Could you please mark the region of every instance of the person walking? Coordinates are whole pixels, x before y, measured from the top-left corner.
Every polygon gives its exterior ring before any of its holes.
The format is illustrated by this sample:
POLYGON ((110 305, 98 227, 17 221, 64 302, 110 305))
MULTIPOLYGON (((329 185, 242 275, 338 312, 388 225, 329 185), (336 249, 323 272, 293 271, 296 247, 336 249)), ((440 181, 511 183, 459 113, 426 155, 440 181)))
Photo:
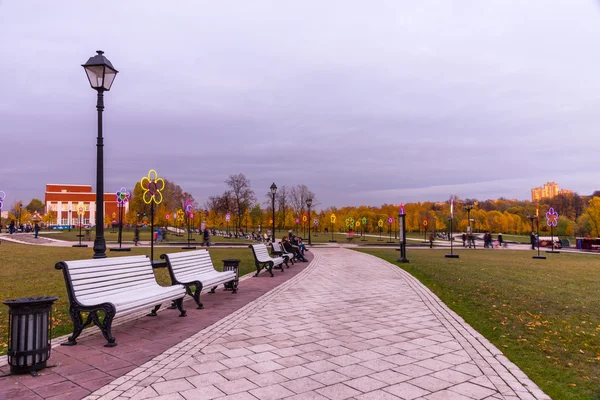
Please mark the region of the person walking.
POLYGON ((34 226, 34 238, 38 238, 38 236, 40 228, 38 223, 36 222, 34 226))
POLYGON ((431 233, 429 235, 429 240, 430 248, 433 248, 434 235, 435 234, 431 233))
POLYGON ((210 239, 209 241, 210 236, 209 233, 208 228, 205 227, 203 231, 203 241, 205 246, 208 247, 210 246, 210 239))
POLYGON ((536 244, 536 237, 534 232, 532 231, 530 235, 530 241, 532 249, 533 250, 537 249, 536 248, 535 246, 536 244))
POLYGON ((139 226, 136 224, 135 230, 134 233, 134 237, 133 239, 135 246, 138 246, 139 238, 139 234, 140 234, 139 230, 139 226))
POLYGON ((499 248, 502 248, 503 246, 503 240, 502 233, 499 233, 498 236, 498 244, 499 248))

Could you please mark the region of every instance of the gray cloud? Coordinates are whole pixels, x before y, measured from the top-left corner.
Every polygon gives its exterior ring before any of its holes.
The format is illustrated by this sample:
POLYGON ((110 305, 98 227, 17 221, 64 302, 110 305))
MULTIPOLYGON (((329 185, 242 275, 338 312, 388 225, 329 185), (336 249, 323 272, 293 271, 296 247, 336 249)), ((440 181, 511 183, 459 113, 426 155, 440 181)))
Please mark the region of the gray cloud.
POLYGON ((0 43, 5 61, 0 64, 0 108, 2 161, 0 165, 0 188, 14 198, 43 197, 44 183, 95 183, 95 97, 80 66, 99 47, 121 72, 105 97, 106 191, 132 185, 152 168, 181 185, 201 201, 224 190, 223 182, 229 174, 243 172, 249 177, 260 199, 273 180, 280 185, 308 184, 324 205, 395 203, 422 200, 445 200, 448 196, 528 198, 530 188, 551 180, 586 195, 598 188, 596 129, 600 104, 599 54, 600 28, 597 2, 432 0, 415 2, 379 1, 282 2, 258 1, 180 1, 176 6, 157 1, 108 2, 105 8, 83 2, 4 1, 0 3, 0 43))

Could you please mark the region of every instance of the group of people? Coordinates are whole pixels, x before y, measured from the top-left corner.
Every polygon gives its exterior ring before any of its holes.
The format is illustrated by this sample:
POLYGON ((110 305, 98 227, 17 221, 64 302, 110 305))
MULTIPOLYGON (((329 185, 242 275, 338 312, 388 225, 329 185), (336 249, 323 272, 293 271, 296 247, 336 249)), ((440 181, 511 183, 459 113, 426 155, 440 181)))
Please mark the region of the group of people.
POLYGON ((294 255, 294 259, 298 261, 304 262, 308 262, 308 259, 305 258, 304 255, 307 250, 303 242, 301 237, 294 235, 290 229, 287 236, 282 237, 282 245, 286 252, 294 255))
MULTIPOLYGON (((12 234, 19 232, 23 232, 27 233, 34 232, 35 236, 33 236, 37 239, 40 228, 39 224, 36 221, 33 226, 30 224, 22 224, 16 225, 15 221, 11 221, 7 227, 7 233, 12 234)), ((2 224, 0 224, 0 233, 2 230, 2 224)))
MULTIPOLYGON (((497 243, 495 247, 494 244, 493 235, 488 231, 486 231, 483 236, 484 248, 504 247, 503 237, 501 233, 498 234, 497 239, 497 243)), ((475 235, 470 233, 463 233, 462 236, 463 247, 467 247, 472 248, 471 247, 475 248, 475 235)))

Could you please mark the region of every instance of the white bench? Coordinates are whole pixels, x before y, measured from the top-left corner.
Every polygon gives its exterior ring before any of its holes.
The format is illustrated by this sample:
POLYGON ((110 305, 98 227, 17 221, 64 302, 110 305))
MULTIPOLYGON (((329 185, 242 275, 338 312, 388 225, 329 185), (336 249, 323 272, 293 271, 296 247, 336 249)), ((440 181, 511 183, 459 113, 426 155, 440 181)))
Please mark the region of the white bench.
POLYGON ((289 268, 289 266, 288 262, 292 261, 291 262, 293 266, 294 264, 294 254, 290 253, 287 252, 284 248, 281 242, 273 242, 272 244, 271 242, 272 250, 272 254, 279 257, 283 257, 285 265, 289 268))
POLYGON ((156 281, 151 261, 145 256, 130 256, 99 259, 68 261, 62 261, 56 264, 55 268, 63 271, 65 281, 70 304, 69 313, 74 325, 74 332, 63 345, 75 345, 77 337, 81 334, 82 330, 92 322, 99 327, 107 341, 106 347, 116 346, 115 338, 111 335, 111 327, 114 317, 132 313, 148 307, 154 306, 149 316, 156 316, 158 310, 164 302, 174 301, 180 312, 180 317, 187 315, 182 305, 182 301, 185 294, 185 287, 181 285, 166 287, 160 286, 156 281), (90 312, 83 323, 82 312, 90 312), (98 311, 102 311, 104 316, 101 322, 98 311))
POLYGON ((258 276, 259 272, 264 268, 268 271, 271 277, 273 277, 272 269, 277 266, 283 273, 283 266, 284 260, 280 257, 272 258, 269 254, 266 245, 262 244, 253 244, 249 246, 253 252, 257 273, 253 276, 258 276))
POLYGON ((202 309, 203 305, 200 301, 200 294, 203 288, 212 286, 211 293, 213 293, 219 284, 225 284, 229 283, 234 293, 237 292, 238 278, 236 271, 229 271, 221 272, 216 270, 213 265, 209 252, 204 249, 200 250, 167 254, 162 254, 160 258, 166 260, 167 265, 171 279, 174 284, 181 284, 185 286, 187 293, 195 300, 198 309, 202 309), (191 286, 196 287, 193 293, 191 289, 191 286))

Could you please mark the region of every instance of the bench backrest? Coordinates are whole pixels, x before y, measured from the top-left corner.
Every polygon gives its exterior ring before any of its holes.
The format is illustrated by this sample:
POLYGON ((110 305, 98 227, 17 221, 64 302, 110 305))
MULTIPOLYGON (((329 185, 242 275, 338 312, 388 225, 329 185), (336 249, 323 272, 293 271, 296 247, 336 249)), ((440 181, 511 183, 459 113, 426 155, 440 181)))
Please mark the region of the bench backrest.
POLYGON ((56 269, 62 269, 66 280, 68 294, 71 301, 84 302, 89 299, 105 297, 118 293, 123 293, 134 289, 136 290, 158 286, 150 260, 146 256, 117 257, 98 259, 67 261, 62 261, 56 264, 56 269))
POLYGON ((271 245, 273 249, 274 252, 279 253, 283 252, 283 250, 281 244, 277 242, 272 242, 271 245))
POLYGON ((166 259, 170 266, 170 273, 173 272, 171 277, 174 281, 178 281, 185 276, 189 276, 189 274, 200 275, 210 273, 216 271, 213 265, 209 252, 205 249, 199 250, 167 254, 163 254, 159 257, 162 259, 166 259))
POLYGON ((269 254, 267 248, 264 244, 254 244, 250 246, 253 248, 253 249, 255 257, 259 262, 267 262, 272 261, 272 257, 269 254))

